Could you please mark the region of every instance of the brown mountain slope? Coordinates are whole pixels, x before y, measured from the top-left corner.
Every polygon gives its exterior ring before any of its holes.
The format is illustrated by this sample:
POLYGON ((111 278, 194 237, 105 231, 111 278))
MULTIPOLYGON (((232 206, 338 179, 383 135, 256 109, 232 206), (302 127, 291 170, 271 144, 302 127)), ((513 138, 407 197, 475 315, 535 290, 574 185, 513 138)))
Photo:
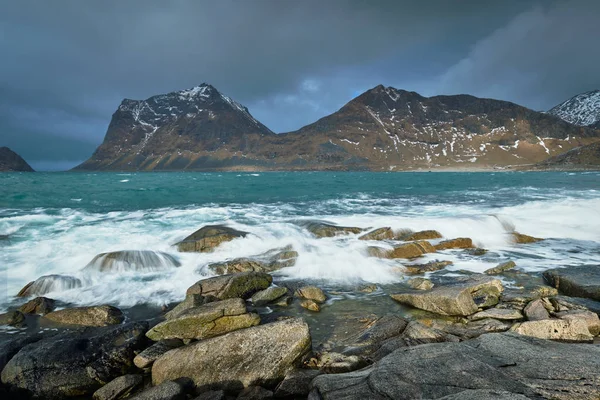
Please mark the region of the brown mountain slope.
POLYGON ((296 131, 277 135, 255 120, 244 107, 224 96, 211 86, 205 84, 194 89, 156 96, 144 101, 125 100, 114 114, 104 142, 89 160, 77 169, 142 170, 401 170, 447 168, 501 168, 534 164, 570 149, 596 140, 600 132, 590 128, 574 126, 554 116, 538 112, 507 102, 464 95, 424 97, 416 93, 378 86, 355 98, 336 112, 296 131))
POLYGON ((594 142, 594 143, 572 149, 566 152, 550 158, 539 164, 536 167, 540 169, 600 169, 600 142, 594 142))
POLYGON ((32 172, 34 171, 28 163, 21 157, 16 153, 7 147, 0 147, 0 172, 32 172))

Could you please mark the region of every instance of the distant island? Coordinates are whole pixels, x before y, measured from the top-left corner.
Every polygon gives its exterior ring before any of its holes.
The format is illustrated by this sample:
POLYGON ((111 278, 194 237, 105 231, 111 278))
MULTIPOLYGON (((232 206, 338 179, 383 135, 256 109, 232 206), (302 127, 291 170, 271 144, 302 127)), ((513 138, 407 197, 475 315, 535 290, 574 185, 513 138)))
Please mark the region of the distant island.
POLYGON ((33 168, 20 156, 9 148, 7 147, 0 147, 0 172, 34 172, 33 168))
POLYGON ((221 93, 208 83, 190 89, 154 96, 142 101, 125 99, 113 115, 104 140, 89 160, 78 166, 74 170, 158 171, 194 170, 203 171, 352 170, 387 171, 428 170, 482 170, 522 168, 539 169, 564 153, 600 140, 598 105, 599 91, 589 92, 555 107, 549 113, 537 112, 510 102, 463 95, 424 97, 416 93, 380 85, 356 97, 336 112, 293 132, 276 134, 252 116, 247 108, 221 93))

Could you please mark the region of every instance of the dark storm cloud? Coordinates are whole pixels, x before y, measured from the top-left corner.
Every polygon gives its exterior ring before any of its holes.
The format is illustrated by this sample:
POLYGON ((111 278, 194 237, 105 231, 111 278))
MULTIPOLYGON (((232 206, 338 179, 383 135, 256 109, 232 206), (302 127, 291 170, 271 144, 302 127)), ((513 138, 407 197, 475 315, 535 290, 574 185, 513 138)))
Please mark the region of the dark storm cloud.
POLYGON ((205 81, 244 104, 260 120, 275 131, 291 131, 336 110, 356 94, 381 83, 428 94, 465 92, 515 101, 536 108, 546 108, 578 92, 600 86, 592 68, 600 61, 594 42, 598 37, 598 1, 565 1, 400 1, 332 0, 328 1, 256 0, 184 1, 63 1, 43 2, 22 0, 18 2, 1 1, 0 32, 0 144, 12 146, 33 164, 48 167, 51 161, 74 163, 87 157, 103 137, 110 118, 122 98, 146 98, 155 94, 190 87, 205 81))

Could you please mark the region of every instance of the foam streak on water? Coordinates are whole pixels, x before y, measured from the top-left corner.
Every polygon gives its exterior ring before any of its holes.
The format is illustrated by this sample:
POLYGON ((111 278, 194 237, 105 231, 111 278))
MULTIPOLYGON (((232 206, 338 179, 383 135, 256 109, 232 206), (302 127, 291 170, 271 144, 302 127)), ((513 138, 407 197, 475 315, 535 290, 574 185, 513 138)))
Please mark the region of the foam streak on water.
POLYGON ((365 248, 376 243, 357 240, 359 235, 317 239, 299 225, 297 221, 310 219, 323 220, 342 225, 369 228, 388 226, 394 229, 437 229, 447 238, 471 236, 477 245, 491 251, 483 258, 470 257, 460 252, 430 255, 424 259, 447 259, 456 262, 450 269, 465 269, 480 272, 509 258, 514 259, 520 268, 530 271, 580 264, 600 264, 600 174, 335 174, 331 173, 198 174, 130 174, 126 186, 118 174, 9 174, 0 178, 0 187, 8 188, 0 204, 0 235, 9 235, 0 241, 0 268, 5 289, 0 304, 2 309, 25 284, 43 275, 56 274, 69 275, 81 280, 84 287, 48 293, 49 297, 78 304, 108 303, 123 307, 144 303, 161 304, 181 300, 188 286, 210 272, 204 268, 207 264, 229 258, 249 256, 291 244, 300 254, 296 266, 279 271, 280 278, 315 279, 344 282, 390 283, 405 279, 397 262, 368 257, 365 248), (221 223, 252 233, 245 238, 226 243, 212 253, 179 253, 172 245, 204 225, 221 223), (149 250, 163 253, 132 253, 127 262, 135 263, 136 257, 162 260, 154 267, 143 271, 120 263, 113 273, 102 273, 84 268, 97 254, 122 250, 149 250), (514 246, 505 228, 511 225, 519 232, 550 239, 535 245, 514 246), (65 193, 45 194, 52 187, 62 187, 65 193))

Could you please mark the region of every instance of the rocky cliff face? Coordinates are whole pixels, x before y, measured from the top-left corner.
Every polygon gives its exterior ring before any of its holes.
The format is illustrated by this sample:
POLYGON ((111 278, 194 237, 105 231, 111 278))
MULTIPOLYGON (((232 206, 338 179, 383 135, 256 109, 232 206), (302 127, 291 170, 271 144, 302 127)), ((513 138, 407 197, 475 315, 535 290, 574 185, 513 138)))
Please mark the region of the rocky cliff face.
POLYGON ((600 133, 594 129, 572 125, 555 116, 533 111, 512 103, 464 95, 425 97, 418 94, 380 85, 355 98, 336 112, 296 131, 277 135, 253 118, 246 108, 220 93, 210 85, 204 84, 193 89, 152 97, 144 101, 124 100, 112 119, 104 142, 89 160, 77 169, 142 170, 398 170, 472 167, 487 168, 504 168, 511 166, 534 164, 575 147, 591 143, 600 133))
POLYGON ((7 147, 0 147, 0 172, 14 172, 18 171, 27 172, 32 172, 34 171, 28 163, 24 159, 7 147))
POLYGON ((589 91, 575 96, 549 110, 548 113, 557 116, 566 121, 576 125, 585 126, 591 126, 596 128, 600 128, 600 90, 589 91))

